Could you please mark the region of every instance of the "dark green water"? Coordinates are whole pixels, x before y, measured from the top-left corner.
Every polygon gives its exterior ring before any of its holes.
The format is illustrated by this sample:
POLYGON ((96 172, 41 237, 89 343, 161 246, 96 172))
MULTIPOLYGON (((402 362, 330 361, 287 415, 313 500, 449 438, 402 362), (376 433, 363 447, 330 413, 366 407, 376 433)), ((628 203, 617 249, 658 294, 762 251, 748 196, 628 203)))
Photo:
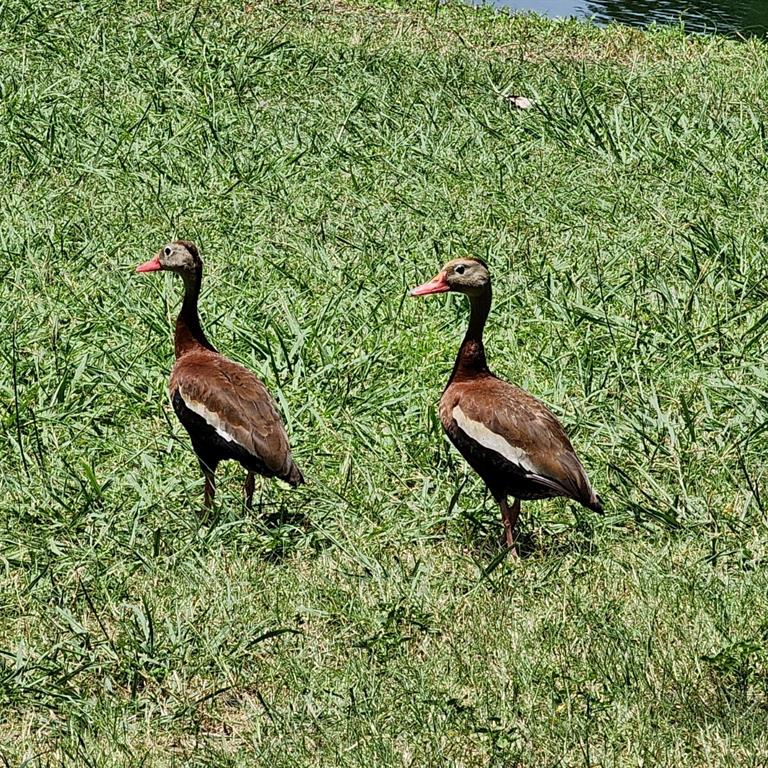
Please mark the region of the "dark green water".
POLYGON ((661 24, 678 24, 682 21, 688 31, 738 35, 765 35, 768 31, 768 0, 493 0, 494 6, 520 10, 531 10, 553 17, 566 17, 593 18, 600 23, 616 21, 635 26, 643 26, 653 22, 661 24))

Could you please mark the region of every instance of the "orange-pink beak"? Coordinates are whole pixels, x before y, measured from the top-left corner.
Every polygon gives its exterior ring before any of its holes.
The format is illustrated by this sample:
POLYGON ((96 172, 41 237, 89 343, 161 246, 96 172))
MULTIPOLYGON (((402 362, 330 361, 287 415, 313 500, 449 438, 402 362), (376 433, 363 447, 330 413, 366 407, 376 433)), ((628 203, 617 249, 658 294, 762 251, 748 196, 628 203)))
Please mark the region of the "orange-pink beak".
POLYGON ((447 281, 447 275, 445 272, 441 272, 429 281, 410 290, 410 296, 418 296, 431 294, 450 291, 450 287, 447 281))
POLYGON ((137 266, 135 272, 140 273, 161 270, 162 268, 159 255, 151 260, 137 266))

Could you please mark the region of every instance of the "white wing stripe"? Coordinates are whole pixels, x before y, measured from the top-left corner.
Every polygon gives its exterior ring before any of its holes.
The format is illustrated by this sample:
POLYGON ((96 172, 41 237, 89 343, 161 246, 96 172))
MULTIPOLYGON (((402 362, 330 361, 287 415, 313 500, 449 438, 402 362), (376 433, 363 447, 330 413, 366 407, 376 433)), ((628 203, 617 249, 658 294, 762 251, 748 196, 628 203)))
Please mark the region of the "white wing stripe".
POLYGON ((492 431, 481 422, 470 419, 457 404, 452 410, 452 414, 459 428, 470 438, 482 446, 499 454, 512 463, 530 473, 539 474, 539 471, 531 461, 529 455, 519 447, 512 445, 502 436, 492 431))
POLYGON ((221 418, 214 412, 210 410, 203 404, 184 394, 180 387, 177 391, 188 409, 195 413, 208 423, 221 437, 229 442, 234 442, 243 447, 242 443, 234 436, 226 430, 225 425, 221 418))

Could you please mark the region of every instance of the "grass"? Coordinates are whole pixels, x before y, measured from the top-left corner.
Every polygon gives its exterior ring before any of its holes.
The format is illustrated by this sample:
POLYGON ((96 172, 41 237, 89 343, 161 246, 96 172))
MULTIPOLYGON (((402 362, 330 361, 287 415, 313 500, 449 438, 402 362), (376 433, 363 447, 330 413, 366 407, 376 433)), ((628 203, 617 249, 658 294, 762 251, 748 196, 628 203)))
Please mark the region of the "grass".
POLYGON ((766 514, 766 206, 767 44, 551 22, 453 6, 338 3, 0 3, 0 418, 0 753, 6 766, 274 766, 762 766, 768 761, 768 600, 766 514), (486 339, 493 369, 547 401, 564 422, 608 510, 602 518, 559 501, 523 505, 529 556, 518 563, 500 558, 498 510, 441 435, 435 409, 466 322, 466 306, 452 296, 409 301, 405 288, 431 277, 444 259, 469 252, 489 260, 496 294, 486 339), (201 311, 208 334, 224 352, 259 372, 279 401, 308 484, 297 491, 265 482, 258 514, 243 511, 240 468, 220 472, 217 516, 210 527, 199 524, 202 478, 165 393, 181 286, 168 276, 135 276, 131 270, 173 236, 196 240, 207 263, 201 311), (536 99, 531 111, 510 110, 505 93, 536 99))

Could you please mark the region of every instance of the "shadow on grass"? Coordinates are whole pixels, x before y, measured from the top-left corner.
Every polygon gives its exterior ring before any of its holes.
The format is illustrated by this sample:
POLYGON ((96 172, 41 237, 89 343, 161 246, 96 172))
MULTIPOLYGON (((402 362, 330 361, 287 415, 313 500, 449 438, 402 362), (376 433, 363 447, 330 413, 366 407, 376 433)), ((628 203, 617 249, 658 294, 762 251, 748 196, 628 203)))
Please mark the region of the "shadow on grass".
POLYGON ((277 563, 285 559, 300 548, 305 549, 308 545, 316 552, 326 548, 330 544, 318 532, 312 521, 309 501, 285 498, 277 500, 259 500, 250 511, 243 506, 232 508, 224 504, 218 505, 211 511, 198 513, 199 525, 206 538, 212 538, 226 534, 227 530, 236 526, 242 535, 244 530, 251 544, 255 546, 262 559, 268 562, 277 563))
MULTIPOLYGON (((577 554, 592 555, 597 552, 594 521, 587 515, 574 510, 575 521, 569 525, 561 524, 551 527, 537 526, 533 517, 519 521, 516 533, 517 555, 522 560, 537 557, 563 556, 577 554)), ((483 507, 479 510, 462 511, 461 515, 467 525, 464 532, 466 544, 478 561, 489 560, 488 565, 483 569, 486 574, 491 572, 502 562, 513 557, 506 546, 501 519, 488 514, 483 507)))

